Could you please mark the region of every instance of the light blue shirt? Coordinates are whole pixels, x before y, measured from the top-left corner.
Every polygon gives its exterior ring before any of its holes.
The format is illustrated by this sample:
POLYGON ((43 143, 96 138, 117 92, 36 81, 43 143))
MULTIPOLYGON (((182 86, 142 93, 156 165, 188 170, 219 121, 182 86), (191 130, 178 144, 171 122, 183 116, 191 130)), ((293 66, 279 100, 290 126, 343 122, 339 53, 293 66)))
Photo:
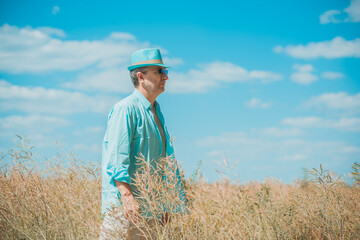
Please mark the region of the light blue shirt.
MULTIPOLYGON (((136 88, 133 93, 129 96, 115 104, 108 116, 107 128, 103 142, 102 165, 102 211, 103 215, 110 207, 119 207, 120 194, 115 184, 114 180, 127 183, 131 186, 134 195, 136 198, 136 188, 133 183, 134 174, 138 171, 139 165, 135 163, 140 161, 135 158, 144 156, 146 161, 155 167, 162 155, 162 141, 160 132, 155 122, 153 114, 151 111, 152 105, 136 88)), ((159 104, 155 101, 155 107, 160 121, 163 127, 166 139, 166 155, 174 158, 174 149, 161 112, 159 104)), ((176 174, 178 180, 179 192, 179 196, 185 206, 185 194, 178 169, 176 174)))

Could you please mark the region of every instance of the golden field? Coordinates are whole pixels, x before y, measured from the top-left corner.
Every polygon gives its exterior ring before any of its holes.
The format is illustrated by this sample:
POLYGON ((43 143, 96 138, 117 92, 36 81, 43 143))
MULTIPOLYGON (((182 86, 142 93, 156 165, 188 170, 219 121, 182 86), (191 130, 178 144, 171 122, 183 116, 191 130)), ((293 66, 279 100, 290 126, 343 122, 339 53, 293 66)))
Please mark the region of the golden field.
MULTIPOLYGON (((354 163, 354 183, 349 185, 333 177, 330 172, 321 168, 308 171, 309 179, 296 182, 292 184, 283 184, 274 180, 268 180, 263 183, 231 184, 226 180, 211 184, 202 181, 198 174, 184 180, 189 213, 184 215, 175 213, 171 214, 171 222, 163 227, 159 223, 156 227, 158 239, 298 239, 360 239, 360 198, 359 165, 354 163)), ((80 161, 71 154, 64 154, 50 160, 46 166, 38 166, 36 155, 27 140, 20 139, 18 146, 9 151, 8 155, 14 162, 11 166, 2 168, 0 175, 0 239, 98 239, 101 222, 101 171, 98 165, 94 165, 80 161)), ((171 179, 174 165, 171 170, 165 173, 169 176, 167 181, 159 183, 160 179, 151 174, 154 169, 144 169, 143 174, 138 176, 140 189, 145 188, 143 200, 155 214, 161 213, 154 198, 166 198, 165 202, 174 201, 174 183, 171 179), (160 190, 159 185, 163 186, 160 190)))

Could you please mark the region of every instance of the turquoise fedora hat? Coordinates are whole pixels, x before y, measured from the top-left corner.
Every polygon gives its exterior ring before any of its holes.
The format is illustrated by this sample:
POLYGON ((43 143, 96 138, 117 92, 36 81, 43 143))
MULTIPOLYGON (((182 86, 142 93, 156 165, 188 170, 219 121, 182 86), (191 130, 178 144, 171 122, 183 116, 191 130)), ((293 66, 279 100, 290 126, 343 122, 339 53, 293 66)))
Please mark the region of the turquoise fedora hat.
POLYGON ((160 50, 155 48, 149 48, 145 49, 142 49, 137 51, 132 54, 131 62, 132 64, 128 68, 129 71, 136 68, 154 65, 163 67, 168 68, 169 66, 164 65, 162 59, 160 52, 160 50))

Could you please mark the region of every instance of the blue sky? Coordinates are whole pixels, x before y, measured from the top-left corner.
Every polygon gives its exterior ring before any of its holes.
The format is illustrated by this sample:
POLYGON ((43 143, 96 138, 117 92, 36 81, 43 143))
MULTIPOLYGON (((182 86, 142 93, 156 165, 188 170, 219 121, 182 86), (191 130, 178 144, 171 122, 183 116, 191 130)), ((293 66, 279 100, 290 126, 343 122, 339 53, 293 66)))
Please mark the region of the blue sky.
POLYGON ((102 140, 106 127, 106 116, 112 105, 133 92, 127 69, 132 51, 147 47, 157 47, 161 49, 165 63, 171 66, 165 93, 158 97, 170 132, 173 137, 177 158, 181 162, 186 174, 191 175, 202 160, 201 172, 208 181, 220 180, 221 175, 216 170, 224 172, 234 180, 246 181, 276 178, 287 183, 303 176, 303 168, 317 168, 321 162, 325 168, 348 177, 353 161, 360 161, 360 67, 360 0, 344 1, 323 0, 315 1, 228 1, 216 2, 184 1, 180 3, 160 1, 154 2, 107 1, 100 5, 98 1, 14 1, 0 1, 0 152, 6 152, 14 145, 13 140, 16 134, 27 136, 44 158, 57 154, 56 142, 60 141, 65 151, 72 151, 84 161, 100 162, 102 140), (224 157, 229 162, 229 170, 224 165, 224 157))

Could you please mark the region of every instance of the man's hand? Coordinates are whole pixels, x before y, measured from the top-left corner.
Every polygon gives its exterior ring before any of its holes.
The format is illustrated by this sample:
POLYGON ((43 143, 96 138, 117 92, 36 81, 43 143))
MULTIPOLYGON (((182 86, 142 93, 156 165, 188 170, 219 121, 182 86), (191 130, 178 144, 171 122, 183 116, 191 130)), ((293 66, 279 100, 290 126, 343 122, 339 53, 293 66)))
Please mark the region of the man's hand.
POLYGON ((126 196, 122 195, 123 206, 124 210, 125 218, 130 221, 135 223, 139 220, 140 214, 140 209, 139 205, 133 195, 130 195, 126 196))
POLYGON ((115 181, 117 187, 121 195, 122 200, 123 204, 125 218, 131 222, 135 223, 139 221, 140 215, 140 207, 132 193, 132 191, 130 185, 126 183, 122 182, 115 181))

